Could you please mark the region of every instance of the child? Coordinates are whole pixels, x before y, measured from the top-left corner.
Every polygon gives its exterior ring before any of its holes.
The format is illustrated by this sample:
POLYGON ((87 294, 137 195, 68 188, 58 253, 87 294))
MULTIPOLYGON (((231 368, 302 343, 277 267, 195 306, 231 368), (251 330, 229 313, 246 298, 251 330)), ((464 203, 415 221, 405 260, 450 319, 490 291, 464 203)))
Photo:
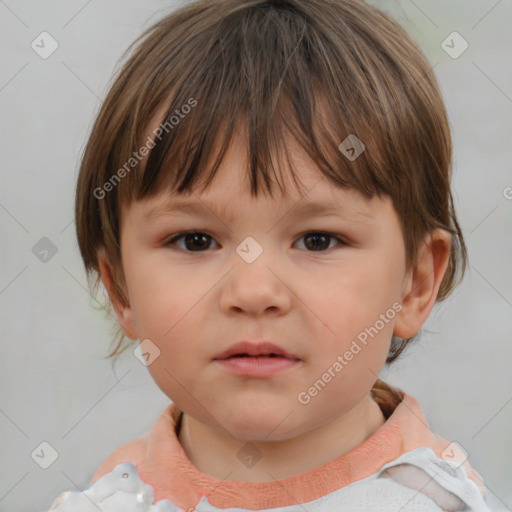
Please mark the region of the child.
MULTIPOLYGON (((451 141, 445 108, 430 66, 414 42, 390 17, 358 0, 199 0, 178 9, 148 30, 119 74, 100 111, 86 147, 77 183, 76 216, 78 243, 86 268, 104 282, 121 329, 113 355, 120 352, 124 335, 141 343, 137 353, 158 385, 171 401, 147 436, 124 445, 107 458, 95 474, 86 501, 108 510, 130 510, 144 502, 147 510, 351 510, 487 510, 484 484, 460 447, 431 433, 418 403, 412 397, 377 378, 382 366, 395 360, 420 330, 436 301, 445 299, 464 275, 466 251, 450 191, 451 141)), ((54 501, 53 510, 78 510, 79 495, 67 492, 54 501)))

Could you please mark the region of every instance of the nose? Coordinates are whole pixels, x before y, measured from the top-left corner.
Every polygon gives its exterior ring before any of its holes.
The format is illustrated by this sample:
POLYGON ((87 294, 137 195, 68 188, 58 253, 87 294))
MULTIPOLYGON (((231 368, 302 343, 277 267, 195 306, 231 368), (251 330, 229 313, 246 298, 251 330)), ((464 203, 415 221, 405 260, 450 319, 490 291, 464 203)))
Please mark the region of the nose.
POLYGON ((243 251, 237 251, 232 259, 234 268, 227 274, 224 284, 220 301, 222 310, 229 315, 235 312, 243 312, 252 316, 258 316, 268 311, 278 315, 284 314, 290 309, 292 293, 280 266, 276 264, 276 258, 272 257, 269 250, 263 250, 257 259, 245 258, 243 251))

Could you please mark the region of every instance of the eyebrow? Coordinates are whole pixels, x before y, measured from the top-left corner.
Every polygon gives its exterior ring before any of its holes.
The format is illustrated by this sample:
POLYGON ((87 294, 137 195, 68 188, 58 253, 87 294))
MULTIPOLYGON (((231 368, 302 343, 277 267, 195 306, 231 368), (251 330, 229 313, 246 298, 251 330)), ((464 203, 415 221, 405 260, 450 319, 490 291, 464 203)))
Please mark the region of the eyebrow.
MULTIPOLYGON (((349 211, 341 205, 330 201, 318 202, 313 201, 293 206, 281 216, 278 222, 287 217, 295 219, 313 216, 334 216, 354 222, 365 224, 371 224, 375 220, 375 216, 370 210, 362 208, 349 211)), ((183 200, 181 201, 176 201, 156 206, 147 211, 143 218, 147 222, 163 217, 168 216, 172 217, 181 214, 201 214, 212 215, 212 213, 219 218, 224 219, 229 209, 229 205, 222 205, 219 209, 217 206, 206 201, 198 201, 183 200)))

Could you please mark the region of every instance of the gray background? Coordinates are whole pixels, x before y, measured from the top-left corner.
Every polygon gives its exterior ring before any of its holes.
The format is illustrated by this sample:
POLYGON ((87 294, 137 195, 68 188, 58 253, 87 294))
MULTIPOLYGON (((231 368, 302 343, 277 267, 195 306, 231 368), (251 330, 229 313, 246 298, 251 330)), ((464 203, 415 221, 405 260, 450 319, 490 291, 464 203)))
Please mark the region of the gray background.
MULTIPOLYGON (((105 357, 112 333, 112 321, 90 294, 76 243, 73 220, 74 189, 79 158, 92 123, 122 53, 135 36, 177 5, 171 1, 26 1, 0 0, 1 67, 0 71, 1 155, 0 221, 2 237, 0 291, 1 344, 0 409, 0 511, 43 511, 62 490, 86 487, 96 468, 116 447, 147 432, 169 401, 152 381, 145 367, 128 351, 114 367, 105 357), (43 60, 30 46, 43 30, 49 32, 59 45, 54 54, 43 60), (46 470, 38 466, 30 454, 45 440, 58 452, 58 459, 46 470), (58 250, 45 264, 31 250, 45 236, 58 250)), ((421 341, 390 369, 383 370, 382 377, 406 390, 418 400, 435 432, 467 449, 472 465, 483 475, 489 490, 489 501, 494 510, 512 510, 512 199, 512 188, 511 136, 512 128, 511 0, 410 1, 374 2, 396 15, 423 48, 440 81, 449 112, 454 138, 454 191, 456 206, 469 249, 469 273, 451 298, 436 307, 427 322, 421 341), (451 32, 458 31, 470 46, 459 58, 451 58, 440 45, 451 32)))

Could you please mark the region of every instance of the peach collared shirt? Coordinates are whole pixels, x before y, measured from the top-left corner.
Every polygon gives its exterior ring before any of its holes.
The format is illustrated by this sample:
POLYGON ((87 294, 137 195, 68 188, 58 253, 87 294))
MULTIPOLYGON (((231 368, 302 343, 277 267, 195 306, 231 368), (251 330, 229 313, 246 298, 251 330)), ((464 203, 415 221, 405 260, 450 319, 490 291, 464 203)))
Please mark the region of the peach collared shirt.
MULTIPOLYGON (((165 409, 147 435, 122 446, 107 458, 92 478, 93 483, 122 462, 131 462, 136 465, 142 480, 153 487, 156 501, 168 499, 185 510, 194 509, 204 495, 213 506, 220 508, 242 508, 254 510, 291 506, 316 500, 348 485, 373 475, 385 464, 395 460, 403 454, 421 447, 430 447, 439 458, 451 456, 454 462, 461 462, 464 458, 463 454, 452 450, 448 441, 431 432, 424 415, 417 401, 400 390, 380 381, 379 393, 374 398, 381 408, 386 418, 385 424, 363 443, 347 453, 311 471, 281 480, 255 483, 239 481, 222 481, 202 472, 192 464, 179 442, 177 433, 182 412, 173 402, 165 409)), ((468 477, 476 484, 485 498, 486 492, 482 479, 466 459, 461 465, 468 477)))

